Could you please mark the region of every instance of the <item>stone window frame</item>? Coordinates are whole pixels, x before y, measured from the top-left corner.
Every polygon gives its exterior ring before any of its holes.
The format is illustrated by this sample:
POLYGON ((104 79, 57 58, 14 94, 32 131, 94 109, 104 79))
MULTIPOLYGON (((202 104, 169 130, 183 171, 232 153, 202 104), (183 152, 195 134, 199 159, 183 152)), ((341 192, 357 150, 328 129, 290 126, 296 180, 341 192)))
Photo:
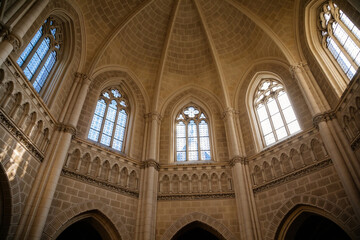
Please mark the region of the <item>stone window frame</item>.
MULTIPOLYGON (((246 105, 251 127, 252 129, 256 151, 259 152, 267 148, 277 144, 284 141, 289 138, 303 131, 300 124, 299 119, 296 114, 296 110, 288 93, 286 86, 281 78, 276 74, 272 72, 265 71, 261 71, 256 73, 250 82, 249 86, 246 93, 246 105), (293 111, 295 115, 300 128, 300 130, 291 134, 288 134, 287 136, 268 145, 266 145, 263 133, 260 124, 259 118, 255 108, 256 107, 255 100, 256 96, 256 92, 258 88, 260 83, 266 79, 270 79, 278 82, 282 86, 284 91, 286 92, 293 111)), ((286 126, 287 125, 282 113, 281 115, 283 120, 286 126)))
POLYGON ((60 18, 56 16, 50 15, 43 23, 34 34, 34 35, 26 46, 21 53, 16 62, 26 78, 30 81, 34 88, 34 89, 39 95, 44 96, 49 90, 52 81, 49 81, 49 79, 53 79, 55 73, 59 67, 60 63, 62 60, 64 53, 64 48, 67 48, 64 43, 64 35, 65 29, 64 22, 60 18), (37 52, 42 44, 48 38, 48 49, 44 56, 43 56, 30 79, 26 76, 25 70, 28 69, 29 64, 34 56, 34 55, 38 55, 39 59, 41 59, 37 52), (52 54, 56 54, 54 63, 50 70, 45 67, 45 65, 50 58, 52 54), (47 75, 43 81, 43 84, 36 79, 40 76, 39 75, 43 70, 47 72, 47 75), (51 32, 55 29, 55 33, 51 32), (39 35, 38 39, 35 38, 39 35), (39 85, 38 88, 35 84, 39 85))
POLYGON ((321 31, 321 20, 320 16, 323 9, 324 4, 329 3, 329 0, 326 1, 322 0, 312 0, 306 5, 305 10, 304 20, 306 41, 309 47, 320 67, 323 71, 333 89, 335 94, 340 98, 347 87, 349 83, 349 79, 341 68, 338 63, 328 49, 324 47, 323 40, 323 36, 321 31))
MULTIPOLYGON (((131 114, 131 109, 130 102, 127 96, 124 92, 126 92, 119 86, 110 86, 103 89, 100 93, 94 111, 92 115, 92 120, 87 133, 87 139, 100 145, 120 152, 125 153, 126 145, 128 136, 131 114), (115 120, 111 136, 109 135, 111 139, 109 145, 101 143, 102 135, 103 135, 104 127, 109 106, 109 105, 112 100, 114 100, 117 102, 117 106, 115 120), (100 127, 99 134, 96 140, 90 138, 90 134, 96 112, 97 105, 100 100, 104 100, 106 105, 104 113, 102 117, 102 121, 100 127), (120 149, 113 148, 113 146, 117 124, 116 123, 118 120, 119 114, 123 109, 126 114, 126 122, 124 128, 124 133, 122 139, 122 144, 120 149), (111 94, 112 90, 117 90, 121 94, 120 98, 110 94, 110 98, 105 97, 104 94, 107 92, 111 94), (123 100, 126 106, 120 104, 123 100)), ((120 139, 115 139, 120 141, 120 139)))
POLYGON ((360 65, 360 30, 347 16, 332 0, 331 0, 324 3, 319 14, 319 27, 321 38, 321 43, 325 51, 336 67, 345 74, 348 79, 347 83, 352 79, 360 65), (342 31, 345 35, 345 39, 342 44, 338 36, 342 31), (341 62, 345 62, 347 61, 350 66, 345 69, 342 67, 341 62), (337 48, 339 52, 336 57, 334 52, 329 49, 331 45, 333 50, 337 48), (359 49, 356 56, 351 56, 351 54, 355 48, 359 49), (353 48, 348 50, 350 44, 353 44, 353 48), (349 27, 352 25, 351 30, 349 27))

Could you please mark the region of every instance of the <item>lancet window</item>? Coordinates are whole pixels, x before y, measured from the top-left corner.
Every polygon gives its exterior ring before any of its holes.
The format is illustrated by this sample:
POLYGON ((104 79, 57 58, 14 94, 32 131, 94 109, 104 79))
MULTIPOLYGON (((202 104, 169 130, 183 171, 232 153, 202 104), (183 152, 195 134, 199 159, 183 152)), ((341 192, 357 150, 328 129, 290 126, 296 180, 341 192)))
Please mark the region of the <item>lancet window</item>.
POLYGON ((104 90, 101 94, 97 103, 90 129, 88 137, 91 140, 110 147, 119 151, 123 151, 126 131, 128 124, 129 108, 127 99, 120 89, 116 87, 111 87, 104 90))
POLYGON ((286 92, 282 84, 274 79, 268 78, 260 81, 254 96, 254 106, 258 124, 262 134, 262 139, 265 146, 268 146, 275 143, 288 136, 298 132, 301 130, 298 121, 286 92))
POLYGON ((346 15, 333 1, 329 1, 323 5, 322 10, 320 13, 320 25, 322 40, 322 44, 324 48, 328 50, 328 51, 336 61, 339 66, 349 79, 352 79, 360 65, 360 31, 346 15))
POLYGON ((205 112, 200 108, 194 105, 190 105, 181 109, 181 111, 177 114, 175 122, 176 128, 176 161, 190 161, 207 160, 211 160, 210 136, 209 129, 209 120, 205 112))
POLYGON ((34 88, 39 94, 45 85, 53 69, 62 53, 63 37, 63 32, 62 25, 61 21, 53 17, 49 17, 40 28, 24 50, 18 59, 17 63, 22 69, 24 74, 33 85, 34 88))

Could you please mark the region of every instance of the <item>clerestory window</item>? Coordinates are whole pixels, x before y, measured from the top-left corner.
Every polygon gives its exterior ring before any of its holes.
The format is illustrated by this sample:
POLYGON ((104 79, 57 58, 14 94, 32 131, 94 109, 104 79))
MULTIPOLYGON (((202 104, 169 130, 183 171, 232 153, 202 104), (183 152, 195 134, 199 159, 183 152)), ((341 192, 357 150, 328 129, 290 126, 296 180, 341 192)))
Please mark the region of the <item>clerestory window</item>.
POLYGON ((63 37, 63 31, 61 21, 53 17, 49 17, 40 28, 17 60, 17 64, 21 67, 25 75, 32 84, 35 90, 39 93, 43 88, 47 82, 49 76, 60 56, 62 51, 63 37))
POLYGON ((209 131, 208 118, 205 112, 200 108, 194 105, 190 105, 181 109, 181 110, 177 115, 175 120, 176 130, 176 161, 190 161, 207 160, 211 160, 210 136, 209 131))
POLYGON ((126 132, 128 124, 129 108, 127 99, 120 89, 116 87, 111 87, 104 90, 101 94, 97 103, 92 122, 90 128, 88 136, 89 139, 102 144, 110 147, 119 151, 123 151, 126 132))
POLYGON ((262 139, 265 146, 268 146, 277 142, 301 130, 289 99, 283 85, 277 80, 269 78, 261 80, 255 92, 254 101, 254 105, 257 121, 262 134, 262 139))
POLYGON ((352 22, 346 15, 336 4, 330 1, 323 5, 322 10, 320 14, 320 25, 322 40, 322 44, 324 48, 328 50, 336 61, 339 66, 349 79, 352 79, 360 65, 360 32, 359 28, 355 26, 352 22))

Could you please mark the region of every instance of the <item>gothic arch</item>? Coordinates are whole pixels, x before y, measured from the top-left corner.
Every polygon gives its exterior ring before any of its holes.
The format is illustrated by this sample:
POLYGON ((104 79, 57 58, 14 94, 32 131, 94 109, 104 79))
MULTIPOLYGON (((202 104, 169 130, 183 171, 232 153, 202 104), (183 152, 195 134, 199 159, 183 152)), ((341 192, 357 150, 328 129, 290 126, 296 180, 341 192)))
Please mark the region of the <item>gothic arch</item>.
MULTIPOLYGON (((318 214, 324 216, 340 226, 350 236, 356 239, 352 234, 351 228, 350 230, 347 224, 348 219, 344 220, 340 217, 345 211, 333 203, 323 198, 311 195, 296 195, 283 204, 274 215, 272 219, 269 222, 271 223, 265 232, 264 239, 276 239, 277 232, 282 226, 283 222, 293 210, 301 206, 307 206, 313 209, 317 209, 318 214)), ((351 221, 358 222, 353 217, 349 217, 351 221)))
POLYGON ((211 217, 202 213, 196 212, 192 213, 184 216, 179 219, 168 228, 163 235, 161 239, 162 240, 169 240, 180 230, 187 225, 193 222, 197 221, 209 226, 218 232, 224 239, 233 240, 237 239, 230 231, 227 227, 214 218, 211 217))
POLYGON ((131 238, 124 224, 119 215, 116 214, 110 207, 106 206, 100 201, 95 202, 91 201, 80 204, 75 205, 67 209, 56 215, 50 222, 46 227, 43 234, 43 239, 56 239, 60 233, 72 224, 78 221, 87 217, 92 217, 99 221, 106 221, 103 223, 107 224, 106 229, 113 230, 111 234, 115 235, 120 236, 122 240, 130 240, 131 238))

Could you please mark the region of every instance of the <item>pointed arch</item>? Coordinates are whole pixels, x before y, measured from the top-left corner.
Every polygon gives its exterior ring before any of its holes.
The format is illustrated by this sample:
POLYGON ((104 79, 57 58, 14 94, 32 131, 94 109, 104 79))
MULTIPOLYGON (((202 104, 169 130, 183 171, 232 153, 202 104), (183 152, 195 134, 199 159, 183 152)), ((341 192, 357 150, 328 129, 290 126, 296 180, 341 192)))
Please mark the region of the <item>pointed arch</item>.
POLYGON ((63 231, 72 224, 82 219, 89 217, 93 218, 101 224, 103 224, 103 226, 107 232, 112 238, 111 239, 131 240, 130 235, 126 228, 124 223, 119 215, 114 212, 112 208, 105 205, 99 201, 91 201, 83 203, 74 205, 68 208, 57 214, 57 217, 50 220, 49 224, 45 227, 44 232, 44 239, 56 239, 61 233, 63 231))
POLYGON ((217 231, 224 239, 231 240, 235 240, 237 239, 231 231, 223 224, 214 218, 207 215, 203 213, 198 212, 194 212, 192 213, 184 216, 180 218, 167 229, 163 235, 161 239, 162 240, 169 240, 181 229, 187 225, 193 222, 199 222, 209 226, 210 227, 217 231))

